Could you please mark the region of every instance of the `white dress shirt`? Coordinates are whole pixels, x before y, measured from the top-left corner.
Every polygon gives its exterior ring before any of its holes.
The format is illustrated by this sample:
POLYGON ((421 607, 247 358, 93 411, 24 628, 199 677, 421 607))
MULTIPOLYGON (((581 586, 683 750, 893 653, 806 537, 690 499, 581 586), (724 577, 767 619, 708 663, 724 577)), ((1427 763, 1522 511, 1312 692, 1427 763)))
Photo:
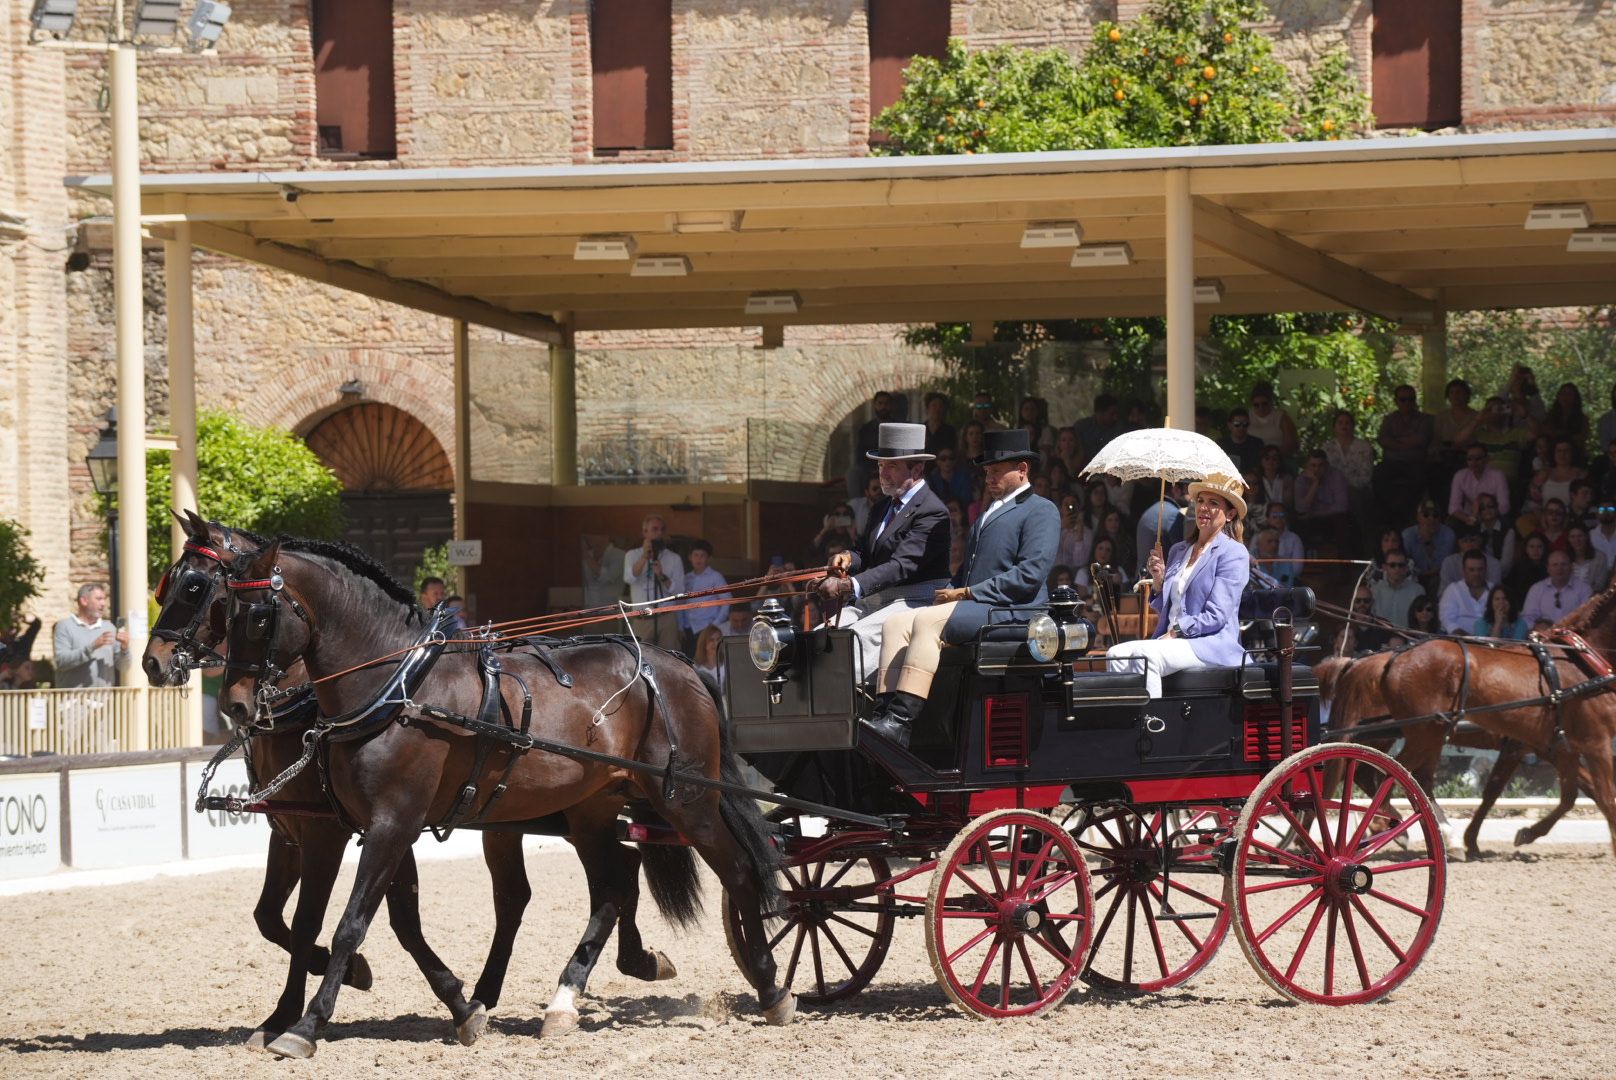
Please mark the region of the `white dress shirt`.
POLYGON ((1022 485, 1002 498, 994 501, 986 508, 977 521, 976 526, 979 530, 996 511, 1006 505, 1014 502, 1023 491, 1029 490, 1031 483, 1023 483, 1022 485))
POLYGON ((1493 586, 1489 583, 1484 585, 1478 598, 1472 595, 1466 582, 1462 578, 1453 582, 1443 590, 1439 605, 1439 623, 1442 629, 1448 633, 1471 634, 1475 622, 1486 614, 1486 605, 1493 586))

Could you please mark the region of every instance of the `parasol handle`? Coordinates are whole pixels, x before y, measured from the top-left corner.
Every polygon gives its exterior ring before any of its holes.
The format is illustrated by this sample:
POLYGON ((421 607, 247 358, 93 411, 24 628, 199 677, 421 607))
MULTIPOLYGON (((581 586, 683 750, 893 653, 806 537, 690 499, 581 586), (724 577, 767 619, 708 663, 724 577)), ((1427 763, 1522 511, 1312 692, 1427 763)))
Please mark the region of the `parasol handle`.
MULTIPOLYGON (((1147 577, 1143 584, 1141 618, 1141 638, 1149 639, 1155 631, 1155 614, 1150 607, 1150 602, 1152 579, 1147 577)), ((1161 479, 1156 527, 1155 547, 1160 549, 1163 527, 1166 479, 1164 475, 1161 479)))

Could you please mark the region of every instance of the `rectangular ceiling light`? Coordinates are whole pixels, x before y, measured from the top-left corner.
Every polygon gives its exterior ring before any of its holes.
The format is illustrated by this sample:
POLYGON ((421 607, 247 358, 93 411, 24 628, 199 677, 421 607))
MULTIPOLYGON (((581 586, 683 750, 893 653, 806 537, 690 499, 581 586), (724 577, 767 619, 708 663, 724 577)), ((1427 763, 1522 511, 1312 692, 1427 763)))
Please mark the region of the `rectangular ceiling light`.
POLYGON ((1070 265, 1075 268, 1118 266, 1130 265, 1132 258, 1131 245, 1125 243, 1104 244, 1080 247, 1072 253, 1070 265))
POLYGON ((780 292, 778 293, 755 293, 749 296, 745 305, 745 315, 780 315, 797 313, 800 309, 801 299, 797 292, 780 292))
POLYGON ((1072 221, 1058 222, 1030 222, 1026 226, 1019 242, 1022 249, 1039 248, 1075 247, 1082 245, 1083 233, 1080 223, 1072 221))
POLYGON ((632 236, 587 236, 579 239, 575 245, 574 259, 581 261, 628 261, 633 255, 638 245, 632 236))
POLYGON ((212 0, 197 0, 197 4, 187 24, 190 50, 199 52, 215 47, 232 12, 228 4, 212 0))
POLYGON ((689 259, 683 255, 641 256, 635 260, 631 270, 631 277, 683 277, 689 274, 691 266, 689 259))
POLYGON ((171 37, 177 34, 181 17, 181 0, 140 0, 136 8, 133 35, 138 36, 148 36, 171 37))
POLYGON ((1576 253, 1616 253, 1616 228, 1605 227, 1587 229, 1573 232, 1568 240, 1566 251, 1576 253))
POLYGON ((1195 279, 1194 288, 1194 302, 1198 304, 1206 304, 1219 303, 1223 300, 1224 287, 1221 279, 1213 278, 1195 279))
POLYGON ((31 23, 35 31, 57 35, 65 35, 71 31, 76 16, 77 0, 34 0, 31 15, 31 23))
POLYGON ((1591 223, 1589 207, 1584 202, 1576 204, 1545 204, 1533 206, 1527 216, 1524 227, 1529 230, 1587 229, 1591 223))
POLYGON ((668 214, 668 231, 681 234, 731 232, 738 231, 743 213, 739 211, 718 210, 716 211, 695 211, 677 212, 668 214))

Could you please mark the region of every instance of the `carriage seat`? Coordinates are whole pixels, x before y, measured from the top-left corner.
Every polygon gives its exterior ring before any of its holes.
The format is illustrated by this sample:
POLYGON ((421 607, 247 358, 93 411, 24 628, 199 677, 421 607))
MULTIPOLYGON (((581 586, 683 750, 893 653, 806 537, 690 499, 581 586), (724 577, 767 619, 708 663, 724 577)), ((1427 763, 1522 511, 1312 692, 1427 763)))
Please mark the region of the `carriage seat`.
POLYGON ((1293 622, 1312 617, 1316 606, 1316 598, 1312 589, 1305 586, 1294 587, 1260 588, 1249 589, 1242 594, 1239 609, 1239 619, 1243 622, 1254 620, 1272 621, 1275 612, 1281 607, 1289 608, 1293 622))

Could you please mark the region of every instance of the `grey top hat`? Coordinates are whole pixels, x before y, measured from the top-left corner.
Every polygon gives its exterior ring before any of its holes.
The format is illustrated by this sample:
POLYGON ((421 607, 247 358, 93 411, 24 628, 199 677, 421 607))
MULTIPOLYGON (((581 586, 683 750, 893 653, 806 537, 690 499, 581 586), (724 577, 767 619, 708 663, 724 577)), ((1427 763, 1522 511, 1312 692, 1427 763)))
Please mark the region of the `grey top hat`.
POLYGON ((878 448, 866 454, 867 458, 874 460, 933 460, 936 456, 925 451, 926 425, 917 423, 881 423, 879 429, 878 448))

